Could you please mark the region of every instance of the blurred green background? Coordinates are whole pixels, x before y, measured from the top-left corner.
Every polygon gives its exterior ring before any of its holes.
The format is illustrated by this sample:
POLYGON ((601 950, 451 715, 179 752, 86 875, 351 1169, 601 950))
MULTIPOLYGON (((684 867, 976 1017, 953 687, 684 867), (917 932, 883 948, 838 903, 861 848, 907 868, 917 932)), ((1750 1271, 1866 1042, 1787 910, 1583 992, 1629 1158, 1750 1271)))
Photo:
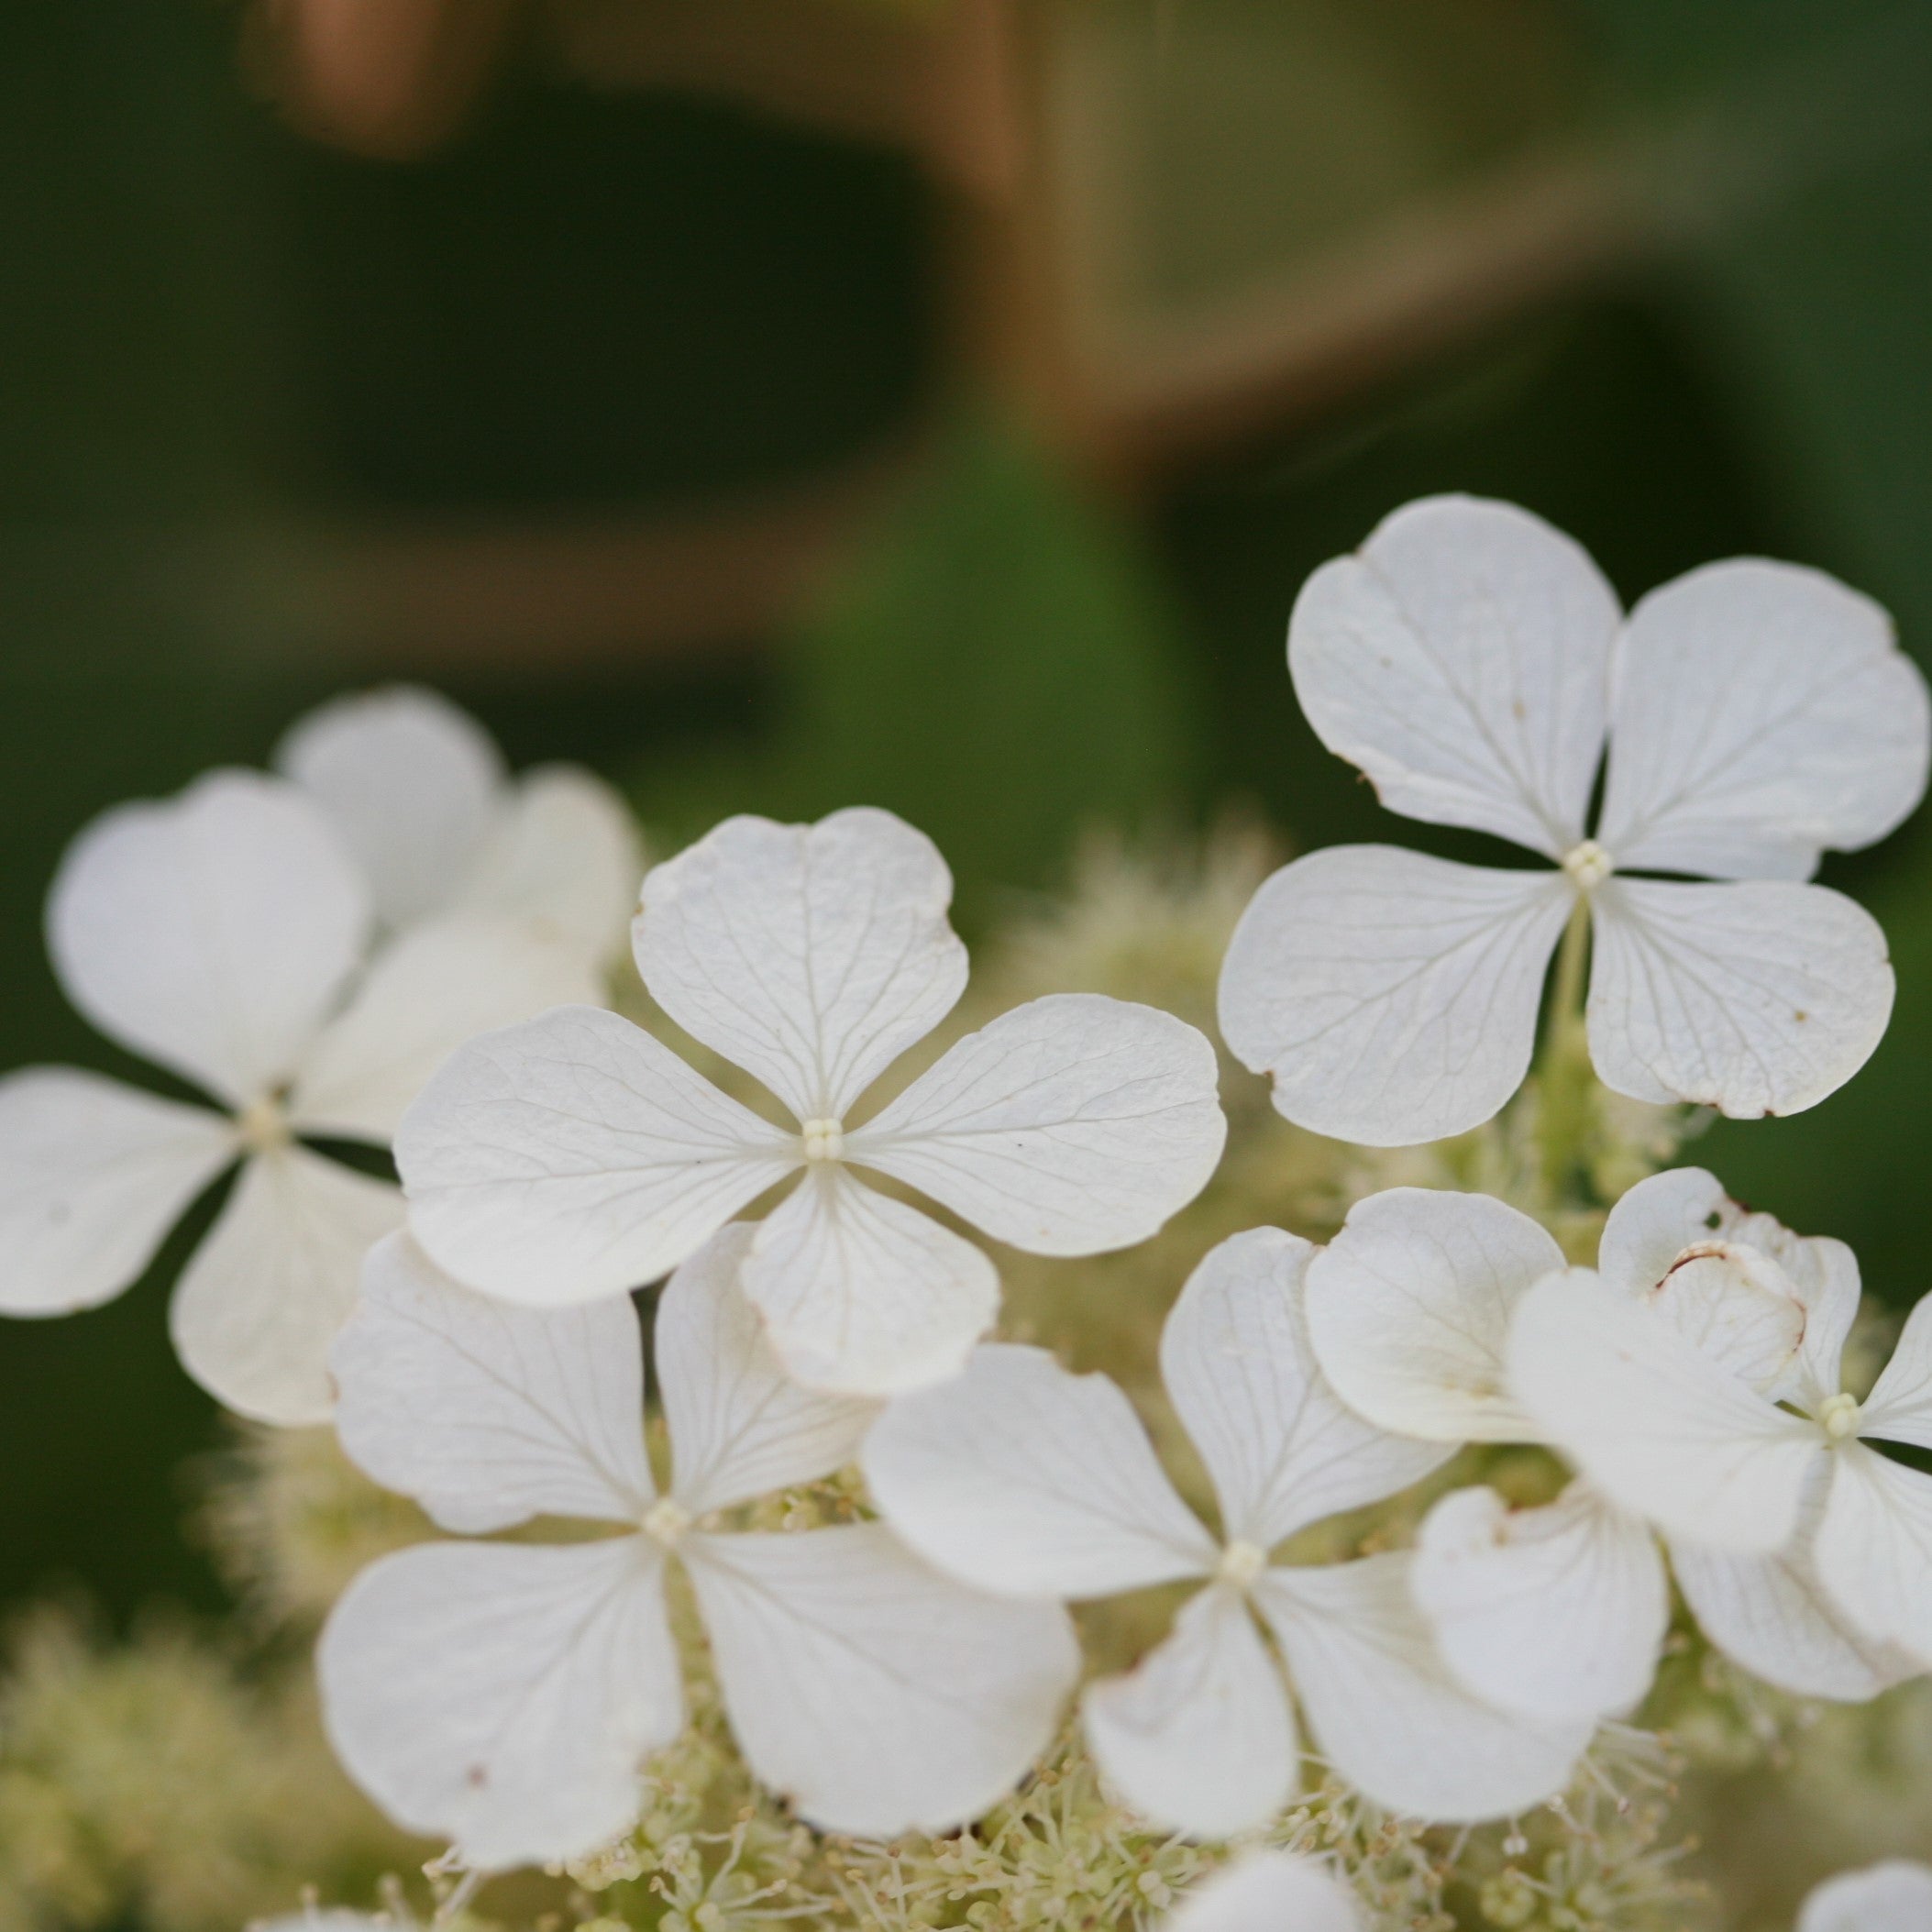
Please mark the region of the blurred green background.
MULTIPOLYGON (((1230 801, 1256 804, 1303 845, 1380 834, 1374 800, 1299 723, 1281 659, 1286 615, 1302 577, 1409 496, 1453 488, 1519 500, 1581 537, 1628 596, 1712 556, 1762 551, 1823 565, 1888 602, 1922 662, 1932 641, 1932 10, 1836 0, 1066 0, 1066 6, 795 0, 802 45, 823 34, 823 89, 734 75, 732 49, 614 74, 575 54, 569 6, 528 8, 451 127, 392 158, 317 129, 264 79, 260 18, 209 0, 25 1, 0 17, 0 1065, 50 1057, 131 1071, 66 1008, 44 962, 39 906, 64 842, 96 811, 226 761, 260 762, 288 720, 328 691, 388 677, 425 676, 481 714, 515 761, 579 757, 620 781, 666 840, 737 808, 805 814, 864 799, 906 811, 948 850, 969 933, 1055 877, 1080 825, 1205 823, 1230 801), (991 248, 969 140, 881 132, 857 56, 959 30, 954 13, 1001 17, 1068 181, 1111 182, 1110 255, 1088 278, 1132 340, 1191 341, 1207 294, 1247 278, 1282 317, 1343 316, 1328 337, 1286 326, 1282 380, 1135 454, 1064 397, 1061 365, 983 326, 987 293, 1059 350, 1014 283, 1043 248, 1083 261, 1075 221, 1036 234, 1037 178, 1009 182, 991 248), (444 535, 515 557, 589 533, 631 593, 618 611, 467 647, 460 598, 426 629, 369 556, 436 559, 444 535), (1536 244, 1430 282, 1365 355, 1348 303, 1442 255, 1450 200, 1491 180, 1555 183, 1536 244), (727 596, 743 566, 687 570, 686 525, 722 516, 788 546, 822 497, 837 530, 763 600, 727 596)), ((0 1601, 80 1584, 123 1617, 157 1595, 217 1603, 214 1573, 180 1534, 182 1459, 219 1440, 212 1406, 174 1369, 153 1279, 93 1315, 0 1327, 0 1601)), ((1826 871, 1886 922, 1901 974, 1892 1034, 1857 1083, 1802 1118, 1716 1131, 1699 1151, 1736 1190, 1802 1228, 1849 1238, 1877 1292, 1904 1303, 1927 1289, 1917 1222, 1932 1124, 1932 833, 1922 824, 1826 871)), ((703 0, 630 0, 678 37, 703 0)))

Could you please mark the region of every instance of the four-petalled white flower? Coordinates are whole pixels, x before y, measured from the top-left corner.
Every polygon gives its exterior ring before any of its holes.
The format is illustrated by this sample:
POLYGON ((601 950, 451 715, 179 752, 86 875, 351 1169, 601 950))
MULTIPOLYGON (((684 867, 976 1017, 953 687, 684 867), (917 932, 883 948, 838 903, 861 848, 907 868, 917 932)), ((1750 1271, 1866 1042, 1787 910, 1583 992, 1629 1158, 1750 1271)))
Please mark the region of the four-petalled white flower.
POLYGON ((1095 1598, 1179 1578, 1203 1580, 1172 1633, 1129 1674, 1090 1684, 1081 1706, 1087 1741, 1101 1769, 1133 1807, 1175 1828, 1216 1838, 1259 1827, 1288 1801, 1298 1784, 1298 1747, 1287 1690, 1254 1618, 1272 1630, 1315 1741, 1330 1766, 1374 1800, 1398 1812, 1453 1821, 1507 1816, 1562 1788, 1595 1728, 1591 1720, 1525 1721, 1484 1706, 1453 1683, 1410 1598, 1408 1554, 1387 1552, 1320 1567, 1282 1564, 1271 1553, 1298 1529, 1398 1493, 1449 1453, 1383 1432, 1350 1412, 1324 1382, 1308 1344, 1300 1300, 1310 1244, 1275 1229, 1258 1229, 1224 1241, 1196 1269, 1165 1325, 1161 1354, 1166 1392, 1214 1483, 1222 1525, 1219 1540, 1179 1498, 1121 1389, 1104 1376, 1070 1374, 1039 1349, 983 1346, 958 1380, 895 1400, 868 1436, 861 1463, 884 1518, 922 1555, 965 1582, 1020 1597, 1095 1598))
POLYGON ((1368 1144, 1412 1144, 1468 1130, 1491 1117, 1523 1080, 1551 951, 1580 901, 1588 903, 1595 943, 1586 1013, 1591 1054, 1606 1086, 1643 1101, 1695 1101, 1742 1117, 1809 1108, 1857 1072, 1885 1031, 1894 986, 1882 932, 1852 901, 1808 881, 1825 850, 1858 849, 1891 832, 1924 794, 1928 756, 1927 690, 1879 607, 1817 571, 1756 559, 1712 564, 1650 593, 1624 620, 1614 593, 1582 548, 1529 513, 1505 504, 1441 497, 1412 504, 1383 522, 1358 554, 1329 563, 1309 579, 1293 611, 1288 657, 1298 701, 1322 742, 1370 777, 1385 806, 1417 819, 1497 834, 1554 860, 1556 870, 1495 870, 1377 845, 1329 848, 1294 861, 1262 886, 1234 935, 1220 978, 1220 1028, 1239 1059, 1273 1077, 1276 1107, 1298 1125, 1368 1144), (1584 820, 1608 739, 1605 794, 1594 834, 1584 820), (1691 874, 1723 883, 1635 877, 1691 874))
POLYGON ((620 949, 645 869, 634 820, 609 785, 580 767, 552 763, 510 778, 499 748, 473 718, 433 690, 399 685, 350 695, 323 705, 293 725, 274 752, 275 767, 319 803, 364 869, 379 923, 394 932, 450 912, 481 912, 518 919, 541 936, 580 947, 594 966, 606 964, 620 949))
POLYGON ((1072 1256, 1145 1239, 1206 1185, 1225 1139, 1212 1046, 1195 1029, 1157 1010, 1087 994, 1042 999, 1005 1014, 958 1043, 871 1121, 851 1124, 853 1106, 894 1059, 939 1023, 964 990, 966 952, 947 922, 951 877, 931 841, 886 811, 855 808, 805 828, 736 817, 646 877, 634 939, 644 984, 674 1021, 768 1087, 797 1123, 781 1129, 727 1097, 648 1033, 609 1012, 567 1009, 469 1043, 437 1074, 403 1122, 396 1151, 417 1239, 449 1273, 489 1294, 537 1306, 608 1295, 654 1280, 769 1187, 803 1169, 798 1187, 756 1226, 743 1280, 793 1376, 829 1390, 883 1395, 955 1373, 998 1309, 998 1276, 987 1254, 927 1215, 853 1178, 860 1165, 916 1187, 992 1237, 1036 1253, 1072 1256))
MULTIPOLYGON (((1346 1401, 1366 1418, 1424 1441, 1540 1442, 1559 1449, 1584 1472, 1552 1505, 1514 1510, 1485 1486, 1457 1491, 1437 1503, 1420 1529, 1413 1574, 1416 1595, 1459 1679, 1488 1700, 1529 1715, 1614 1714, 1633 1707, 1649 1686, 1668 1622, 1668 1592, 1651 1529, 1663 1531, 1683 1591, 1710 1640, 1756 1674, 1806 1695, 1866 1699, 1917 1668, 1896 1646, 1871 1640, 1834 1607, 1816 1577, 1805 1533, 1757 1555, 1738 1556, 1701 1533, 1706 1513, 1650 1509, 1626 1487, 1603 1482, 1599 1461, 1577 1452, 1557 1398, 1527 1402, 1514 1374, 1517 1322, 1546 1296, 1573 1297, 1584 1281, 1697 1346, 1727 1352, 1779 1388, 1835 1359, 1860 1294, 1855 1265, 1840 1242, 1798 1240, 1764 1216, 1746 1215, 1706 1172, 1687 1168, 1655 1176, 1629 1191, 1607 1218, 1595 1275, 1569 1269, 1554 1240, 1529 1218, 1487 1197, 1401 1188, 1363 1201, 1308 1272, 1308 1319, 1318 1358, 1346 1401)), ((1659 1454, 1658 1487, 1695 1488, 1706 1474, 1659 1454)), ((1644 1420, 1635 1409, 1613 1426, 1637 1441, 1644 1420)), ((1578 1331, 1566 1338, 1583 1354, 1595 1344, 1578 1331)))
POLYGON ((215 771, 169 801, 120 806, 83 831, 63 858, 47 915, 53 965, 71 999, 106 1036, 204 1089, 220 1110, 178 1103, 75 1068, 31 1067, 0 1079, 0 1313, 61 1315, 110 1299, 138 1276, 189 1202, 237 1158, 242 1169, 212 1231, 180 1275, 171 1316, 174 1342, 189 1373, 234 1410, 280 1424, 315 1421, 329 1412, 326 1352, 353 1298, 363 1253, 403 1218, 398 1190, 310 1150, 301 1136, 383 1143, 431 1069, 467 1036, 566 1000, 597 999, 599 982, 581 951, 498 916, 455 912, 414 927, 371 955, 370 889, 351 856, 317 806, 286 780, 242 771, 215 771))
POLYGON ((625 1526, 628 1533, 564 1543, 436 1542, 400 1551, 366 1569, 334 1608, 317 1650, 325 1722, 345 1767, 400 1825, 449 1838, 467 1863, 489 1870, 586 1853, 624 1832, 637 1816, 641 1763, 684 1728, 682 1673, 666 1602, 666 1565, 675 1558, 693 1590, 738 1749, 755 1774, 820 1827, 873 1837, 955 1828, 996 1801, 1045 1747, 1078 1668, 1077 1650, 1064 1610, 981 1595, 928 1568, 877 1522, 789 1533, 721 1530, 709 1518, 768 1493, 823 1477, 850 1461, 877 1405, 806 1392, 786 1378, 734 1282, 753 1231, 734 1223, 679 1268, 657 1303, 653 1346, 674 1467, 668 1490, 657 1492, 645 1451, 640 1325, 627 1297, 541 1312, 510 1307, 450 1282, 401 1233, 370 1255, 363 1298, 334 1350, 343 1447, 373 1478, 417 1500, 445 1529, 502 1531, 542 1515, 625 1526))
POLYGON ((1684 1595, 1708 1632, 1762 1676, 1816 1695, 1858 1698, 1932 1663, 1932 1478, 1867 1445, 1876 1440, 1932 1449, 1932 1297, 1916 1306, 1886 1367, 1862 1403, 1840 1386, 1840 1356, 1860 1297, 1857 1263, 1841 1242, 1796 1240, 1762 1215, 1727 1220, 1720 1190, 1709 1176, 1693 1170, 1661 1176, 1626 1197, 1617 1212, 1647 1239, 1651 1269, 1699 1219, 1716 1219, 1730 1261, 1703 1259, 1708 1240, 1692 1237, 1659 1288, 1646 1294, 1608 1271, 1551 1278, 1528 1293, 1514 1315, 1508 1346, 1509 1385, 1546 1436, 1626 1509, 1642 1514, 1670 1535, 1684 1595), (1646 1221, 1630 1204, 1648 1191, 1657 1211, 1646 1221))

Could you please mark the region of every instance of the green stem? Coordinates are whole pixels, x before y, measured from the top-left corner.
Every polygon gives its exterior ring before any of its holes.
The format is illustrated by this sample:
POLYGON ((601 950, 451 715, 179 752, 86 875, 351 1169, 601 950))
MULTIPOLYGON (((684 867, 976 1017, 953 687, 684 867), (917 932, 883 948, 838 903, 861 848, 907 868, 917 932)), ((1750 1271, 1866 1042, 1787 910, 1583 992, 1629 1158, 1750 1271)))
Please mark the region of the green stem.
POLYGON ((1580 894, 1560 944, 1552 993, 1538 1072, 1540 1136, 1545 1189, 1558 1199, 1579 1187, 1579 1170, 1595 1120, 1594 1070, 1589 1057, 1584 1010, 1586 968, 1590 937, 1590 907, 1587 898, 1580 894))

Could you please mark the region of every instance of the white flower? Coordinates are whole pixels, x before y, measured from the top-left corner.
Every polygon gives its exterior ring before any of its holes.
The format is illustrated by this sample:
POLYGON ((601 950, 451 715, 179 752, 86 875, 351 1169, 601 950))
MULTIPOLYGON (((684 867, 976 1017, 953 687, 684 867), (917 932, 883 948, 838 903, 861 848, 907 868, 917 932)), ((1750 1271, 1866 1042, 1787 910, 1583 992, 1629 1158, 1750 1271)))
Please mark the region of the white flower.
POLYGON ((1551 1440, 1577 1462, 1600 1489, 1670 1533, 1686 1596, 1711 1635, 1771 1680, 1826 1696, 1860 1696, 1932 1662, 1932 1478, 1866 1446, 1873 1439, 1932 1448, 1932 1299, 1921 1302, 1908 1320, 1890 1363, 1862 1404, 1840 1387, 1839 1357, 1860 1297, 1856 1262, 1841 1242, 1796 1240, 1765 1217, 1728 1210, 1712 1177, 1695 1170, 1656 1177, 1644 1213, 1631 1212, 1626 1266, 1604 1270, 1547 1280, 1521 1300, 1507 1352, 1511 1386, 1551 1440), (1788 1599, 1802 1585, 1816 1609, 1801 1626, 1792 1604, 1765 1601, 1772 1577, 1788 1599), (1654 1288, 1642 1285, 1674 1240, 1680 1255, 1654 1288), (1823 1640, 1827 1620, 1840 1633, 1835 1653, 1823 1640))
POLYGON ((1932 1867, 1914 1860, 1890 1860, 1861 1869, 1838 1874, 1815 1887, 1802 1905, 1794 1932, 1926 1932, 1932 1925, 1932 1867))
POLYGON ((1166 1920, 1167 1932, 1361 1932, 1362 1919, 1352 1893, 1315 1860, 1281 1851, 1265 1850, 1249 1854, 1192 1889, 1166 1920))
POLYGON ((868 1836, 954 1828, 999 1797, 1046 1744, 1079 1661, 1064 1611, 987 1598, 930 1571, 876 1522, 794 1533, 719 1533, 706 1518, 767 1492, 815 1480, 849 1462, 876 1406, 807 1393, 786 1379, 733 1282, 753 1231, 742 1223, 723 1231, 675 1274, 657 1306, 654 1353, 672 1449, 673 1480, 659 1496, 644 1452, 642 1352, 636 1313, 624 1297, 559 1311, 511 1308, 442 1277, 405 1234, 388 1239, 370 1256, 363 1299, 335 1349, 343 1447, 374 1478, 415 1498, 445 1529, 503 1530, 540 1514, 624 1525, 629 1534, 559 1544, 433 1542, 386 1557, 363 1573, 333 1610, 317 1651, 325 1719, 344 1765, 405 1829, 450 1837, 466 1862, 489 1870, 583 1854, 620 1834, 635 1819, 642 1760, 677 1737, 685 1722, 680 1665, 666 1612, 666 1566, 675 1557, 693 1590, 739 1750, 756 1775, 821 1827, 868 1836))
POLYGON ((403 1121, 396 1149, 416 1235, 441 1265, 469 1285, 513 1301, 549 1305, 619 1292, 664 1274, 752 1199, 802 1167, 803 1182, 757 1226, 743 1280, 793 1375, 825 1389, 883 1395, 955 1373, 997 1311, 999 1278, 984 1252, 915 1209, 853 1179, 861 1165, 918 1188, 988 1234, 1034 1253, 1083 1255, 1139 1242, 1198 1193, 1216 1165, 1225 1134, 1212 1048, 1198 1031, 1158 1010, 1087 994, 1043 999, 1007 1013, 960 1043, 869 1122, 847 1124, 854 1104, 891 1062, 940 1021, 964 989, 966 953, 946 921, 952 880, 932 843, 888 812, 858 808, 802 828, 737 817, 646 877, 635 944, 645 985, 675 1021, 769 1087, 798 1124, 780 1129, 724 1096, 649 1034, 605 1011, 563 1010, 470 1043, 441 1070, 403 1121))
POLYGON ((595 997, 595 981, 578 954, 502 921, 461 913, 420 925, 367 960, 370 915, 364 878, 320 811, 286 781, 236 770, 206 775, 175 800, 120 806, 87 827, 66 854, 50 898, 49 938, 55 968, 71 999, 106 1036, 205 1090, 219 1110, 176 1103, 79 1069, 34 1066, 0 1078, 0 1312, 59 1315, 105 1302, 138 1277, 187 1204, 236 1159, 243 1167, 212 1231, 180 1275, 171 1315, 174 1341, 190 1374, 233 1409, 276 1423, 315 1421, 329 1412, 326 1350, 353 1298, 361 1254, 403 1217, 397 1189, 310 1151, 301 1135, 383 1142, 430 1069, 465 1036, 558 1001, 595 997))
POLYGON ((1216 1486, 1222 1535, 1212 1536, 1172 1488, 1122 1392, 1104 1376, 1073 1376, 1040 1350, 996 1345, 978 1350, 962 1378, 893 1402, 867 1439, 861 1461, 878 1507, 911 1545, 963 1581, 1018 1596, 1098 1597, 1178 1578, 1203 1580, 1169 1636, 1129 1674, 1090 1684, 1082 1706, 1087 1736, 1099 1766, 1136 1810, 1188 1833, 1221 1837, 1264 1824, 1298 1785, 1297 1729, 1279 1668, 1262 1640, 1255 1616, 1273 1632, 1318 1748, 1334 1770, 1374 1801, 1399 1812, 1451 1820, 1510 1815, 1561 1789, 1595 1728, 1588 1722, 1524 1723, 1484 1706, 1452 1682, 1410 1599, 1407 1554, 1379 1554, 1319 1568, 1271 1564, 1270 1551, 1301 1527, 1397 1493, 1440 1463, 1448 1452, 1385 1434, 1345 1409, 1320 1376, 1308 1345, 1299 1297, 1310 1245, 1275 1229, 1257 1229, 1223 1242, 1196 1269, 1164 1329, 1161 1360, 1168 1395, 1216 1486))
POLYGON ((378 921, 392 931, 458 911, 519 918, 543 936, 577 945, 600 966, 616 952, 635 905, 643 862, 631 813, 604 782, 577 766, 546 765, 511 781, 499 749, 474 719, 436 692, 415 687, 391 687, 334 700, 295 723, 276 749, 274 765, 323 807, 366 872, 378 921))
MULTIPOLYGON (((1860 1700, 1914 1671, 1909 1658, 1867 1639, 1830 1606, 1814 1573, 1803 1538, 1774 1553, 1740 1560, 1686 1535, 1681 1513, 1651 1511, 1582 1452, 1553 1401, 1526 1403, 1513 1375, 1516 1330, 1530 1304, 1597 1278, 1629 1305, 1753 1357, 1767 1373, 1789 1372, 1791 1348, 1835 1352, 1858 1297, 1856 1272, 1838 1242, 1797 1241, 1763 1216, 1746 1216, 1701 1169, 1651 1177, 1627 1194, 1606 1220, 1595 1278, 1569 1271, 1557 1243, 1529 1218, 1487 1197, 1401 1188, 1363 1200, 1310 1269, 1306 1300, 1317 1357, 1346 1402, 1379 1425, 1428 1440, 1545 1442, 1562 1449, 1585 1472, 1551 1506, 1512 1511, 1488 1488, 1462 1489, 1438 1502, 1421 1528, 1413 1574, 1417 1597, 1459 1679, 1487 1700, 1529 1715, 1610 1714, 1631 1708, 1649 1687, 1669 1617, 1665 1577, 1650 1526, 1665 1530, 1680 1584, 1711 1641, 1757 1674, 1805 1695, 1860 1700)), ((1698 1473, 1664 1451, 1656 1459, 1659 1489, 1694 1486, 1698 1473)), ((1640 1419, 1635 1411, 1619 1424, 1638 1454, 1640 1419)))
POLYGON ((1898 825, 1925 791, 1928 750, 1927 691, 1879 607, 1816 571, 1754 559, 1709 565, 1650 593, 1624 621, 1613 592, 1583 550, 1531 514, 1507 505, 1450 497, 1415 502, 1381 524, 1359 554, 1327 564, 1303 588, 1289 629, 1289 664, 1301 706, 1328 748, 1363 768, 1388 808, 1418 819, 1495 834, 1555 860, 1557 870, 1496 870, 1375 845, 1322 850, 1288 865, 1262 887, 1233 937, 1220 980, 1220 1028, 1236 1056, 1274 1078, 1276 1107, 1297 1124, 1363 1143, 1405 1145, 1465 1131, 1493 1116, 1525 1076, 1550 955, 1580 900, 1589 906, 1595 946, 1586 1016, 1591 1053, 1605 1085, 1644 1102, 1696 1101, 1744 1117, 1811 1107, 1857 1072, 1884 1032, 1894 989, 1882 934, 1860 908, 1808 880, 1823 851, 1868 845, 1898 825), (1593 836, 1584 820, 1607 737, 1604 804, 1593 836), (1635 877, 1658 872, 1704 875, 1720 885, 1635 877))

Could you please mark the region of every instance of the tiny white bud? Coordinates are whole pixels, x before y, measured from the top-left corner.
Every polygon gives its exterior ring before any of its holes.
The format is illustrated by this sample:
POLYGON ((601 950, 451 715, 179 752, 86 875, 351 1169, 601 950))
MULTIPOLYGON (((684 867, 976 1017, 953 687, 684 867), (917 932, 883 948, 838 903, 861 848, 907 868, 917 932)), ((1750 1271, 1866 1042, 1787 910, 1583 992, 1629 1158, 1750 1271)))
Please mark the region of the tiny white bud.
POLYGON ((1224 1548, 1217 1572, 1217 1578, 1242 1590, 1250 1586, 1267 1565, 1267 1552, 1264 1548, 1249 1540, 1235 1539, 1224 1548))
POLYGON ((844 1156, 844 1138, 842 1122, 835 1119, 815 1118, 801 1122, 801 1132, 804 1157, 808 1162, 838 1161, 844 1156))
POLYGON ((641 1527, 646 1534, 668 1548, 675 1543, 690 1523, 690 1515, 671 1496, 664 1496, 657 1499, 641 1518, 641 1527))
POLYGON ((1861 1418, 1861 1404, 1849 1393, 1839 1392, 1827 1397, 1820 1406, 1817 1419, 1828 1437, 1835 1441, 1840 1441, 1857 1434, 1861 1418))

